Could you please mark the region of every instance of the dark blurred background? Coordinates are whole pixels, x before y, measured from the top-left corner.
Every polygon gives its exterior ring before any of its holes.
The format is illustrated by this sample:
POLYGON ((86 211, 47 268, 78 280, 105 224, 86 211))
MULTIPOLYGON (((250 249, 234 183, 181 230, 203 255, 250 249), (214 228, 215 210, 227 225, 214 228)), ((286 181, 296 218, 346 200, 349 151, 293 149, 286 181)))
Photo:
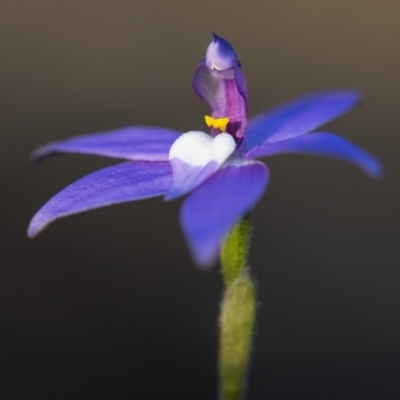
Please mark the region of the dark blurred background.
POLYGON ((102 209, 59 221, 38 238, 30 241, 24 236, 29 219, 47 199, 69 183, 90 172, 117 161, 79 155, 58 157, 34 167, 28 163, 29 152, 48 141, 135 124, 161 125, 181 130, 204 129, 203 116, 207 109, 192 92, 190 79, 211 38, 212 30, 231 41, 238 53, 248 80, 251 115, 304 93, 326 88, 360 88, 365 94, 365 105, 327 127, 380 157, 387 173, 383 182, 373 182, 353 167, 332 160, 301 156, 284 156, 267 159, 273 175, 269 190, 256 209, 251 261, 258 288, 258 318, 249 384, 249 399, 399 399, 400 389, 399 147, 400 143, 400 3, 396 1, 232 1, 212 1, 0 0, 0 181, 1 186, 0 317, 0 399, 216 399, 217 316, 222 284, 218 268, 206 274, 192 265, 178 225, 179 201, 167 203, 157 199, 102 209))

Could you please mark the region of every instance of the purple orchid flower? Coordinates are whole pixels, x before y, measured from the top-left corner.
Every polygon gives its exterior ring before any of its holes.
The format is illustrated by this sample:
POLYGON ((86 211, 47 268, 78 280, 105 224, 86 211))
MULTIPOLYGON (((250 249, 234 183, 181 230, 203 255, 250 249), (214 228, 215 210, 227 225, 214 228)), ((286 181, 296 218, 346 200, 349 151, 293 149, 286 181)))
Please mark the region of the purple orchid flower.
POLYGON ((51 198, 33 217, 28 230, 28 236, 32 238, 56 219, 96 208, 124 202, 160 196, 167 200, 189 194, 181 207, 180 222, 195 263, 204 268, 211 266, 217 259, 221 241, 233 225, 253 208, 267 187, 269 180, 269 169, 262 163, 253 159, 287 153, 297 153, 329 156, 352 163, 373 178, 378 178, 383 174, 381 164, 376 158, 343 138, 328 132, 309 133, 345 113, 360 103, 360 94, 353 90, 341 90, 316 93, 293 101, 247 120, 247 88, 241 65, 233 48, 226 40, 215 35, 198 67, 193 82, 193 89, 211 108, 211 116, 205 116, 211 135, 200 131, 182 133, 165 128, 134 126, 108 132, 78 136, 70 139, 47 144, 37 149, 31 157, 35 161, 60 153, 92 154, 128 160, 123 163, 97 171, 73 183, 51 198))

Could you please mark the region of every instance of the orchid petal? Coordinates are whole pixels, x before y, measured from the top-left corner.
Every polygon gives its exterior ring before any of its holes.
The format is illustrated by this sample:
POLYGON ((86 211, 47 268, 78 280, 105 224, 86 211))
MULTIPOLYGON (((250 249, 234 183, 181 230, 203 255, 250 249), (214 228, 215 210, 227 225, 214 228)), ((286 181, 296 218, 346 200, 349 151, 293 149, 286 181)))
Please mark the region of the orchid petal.
POLYGON ((97 155, 130 160, 157 161, 167 161, 169 149, 173 143, 179 136, 179 132, 165 128, 141 126, 135 126, 133 127, 127 127, 107 132, 81 135, 65 140, 49 143, 35 150, 31 157, 33 161, 38 161, 49 156, 59 153, 73 153, 97 155))
POLYGON ((36 214, 31 221, 28 231, 28 236, 32 238, 41 232, 50 223, 59 218, 101 207, 129 201, 138 200, 162 195, 166 192, 171 182, 171 169, 168 162, 139 162, 127 162, 103 169, 86 176, 68 186, 48 201, 36 214))
POLYGON ((210 267, 217 259, 221 241, 233 225, 242 217, 252 209, 263 193, 268 184, 269 174, 267 167, 262 163, 255 161, 251 161, 236 165, 227 166, 221 169, 207 181, 193 192, 184 203, 181 210, 180 221, 194 259, 197 264, 204 269, 210 267))
POLYGON ((218 170, 234 151, 236 147, 236 143, 232 136, 226 133, 222 133, 214 138, 206 133, 198 131, 192 131, 182 135, 175 141, 170 150, 169 156, 173 174, 173 178, 172 183, 165 197, 166 200, 170 200, 186 194, 198 186, 218 170))
POLYGON ((352 90, 342 90, 319 93, 300 98, 280 107, 274 109, 265 113, 260 114, 249 121, 244 144, 245 149, 249 150, 258 145, 274 142, 299 136, 310 132, 344 114, 357 105, 361 99, 359 92, 352 90))
POLYGON ((253 148, 244 156, 249 159, 265 156, 270 156, 288 153, 308 154, 333 157, 353 164, 358 167, 369 176, 372 178, 380 178, 383 174, 383 169, 379 160, 364 150, 353 144, 347 140, 331 133, 320 132, 271 143, 265 144, 253 148))

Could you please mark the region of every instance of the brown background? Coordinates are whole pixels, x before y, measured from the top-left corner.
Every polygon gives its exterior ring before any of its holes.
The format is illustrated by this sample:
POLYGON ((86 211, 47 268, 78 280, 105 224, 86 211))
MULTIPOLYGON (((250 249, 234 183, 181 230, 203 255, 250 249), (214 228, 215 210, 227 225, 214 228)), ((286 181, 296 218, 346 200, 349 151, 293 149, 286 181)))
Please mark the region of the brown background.
POLYGON ((372 182, 353 167, 331 160, 300 156, 283 156, 267 160, 273 174, 270 188, 256 210, 251 261, 258 284, 259 308, 248 399, 398 399, 400 392, 400 290, 399 247, 400 43, 400 1, 322 1, 211 1, 1 0, 0 5, 0 177, 1 192, 0 223, 0 398, 5 399, 216 399, 217 316, 221 285, 218 269, 202 274, 192 266, 177 221, 179 201, 166 204, 157 199, 99 210, 60 221, 33 242, 24 237, 31 215, 53 194, 77 178, 116 161, 93 157, 69 156, 55 158, 33 168, 28 161, 29 152, 42 143, 86 132, 95 132, 133 124, 152 124, 184 130, 204 129, 203 114, 208 110, 191 92, 191 77, 214 31, 230 40, 239 54, 248 80, 251 114, 304 93, 325 88, 355 87, 365 92, 366 102, 362 107, 328 127, 382 158, 387 173, 384 182, 372 182))

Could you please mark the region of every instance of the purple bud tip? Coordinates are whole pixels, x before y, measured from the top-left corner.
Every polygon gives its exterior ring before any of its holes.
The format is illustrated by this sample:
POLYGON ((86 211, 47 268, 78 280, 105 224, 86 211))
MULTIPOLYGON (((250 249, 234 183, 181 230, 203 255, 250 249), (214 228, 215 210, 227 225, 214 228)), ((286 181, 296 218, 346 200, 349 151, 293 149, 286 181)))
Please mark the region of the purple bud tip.
POLYGON ((224 39, 213 33, 214 40, 209 44, 207 49, 206 56, 206 64, 209 69, 214 70, 225 71, 233 68, 234 64, 240 64, 233 48, 228 41, 224 39))

